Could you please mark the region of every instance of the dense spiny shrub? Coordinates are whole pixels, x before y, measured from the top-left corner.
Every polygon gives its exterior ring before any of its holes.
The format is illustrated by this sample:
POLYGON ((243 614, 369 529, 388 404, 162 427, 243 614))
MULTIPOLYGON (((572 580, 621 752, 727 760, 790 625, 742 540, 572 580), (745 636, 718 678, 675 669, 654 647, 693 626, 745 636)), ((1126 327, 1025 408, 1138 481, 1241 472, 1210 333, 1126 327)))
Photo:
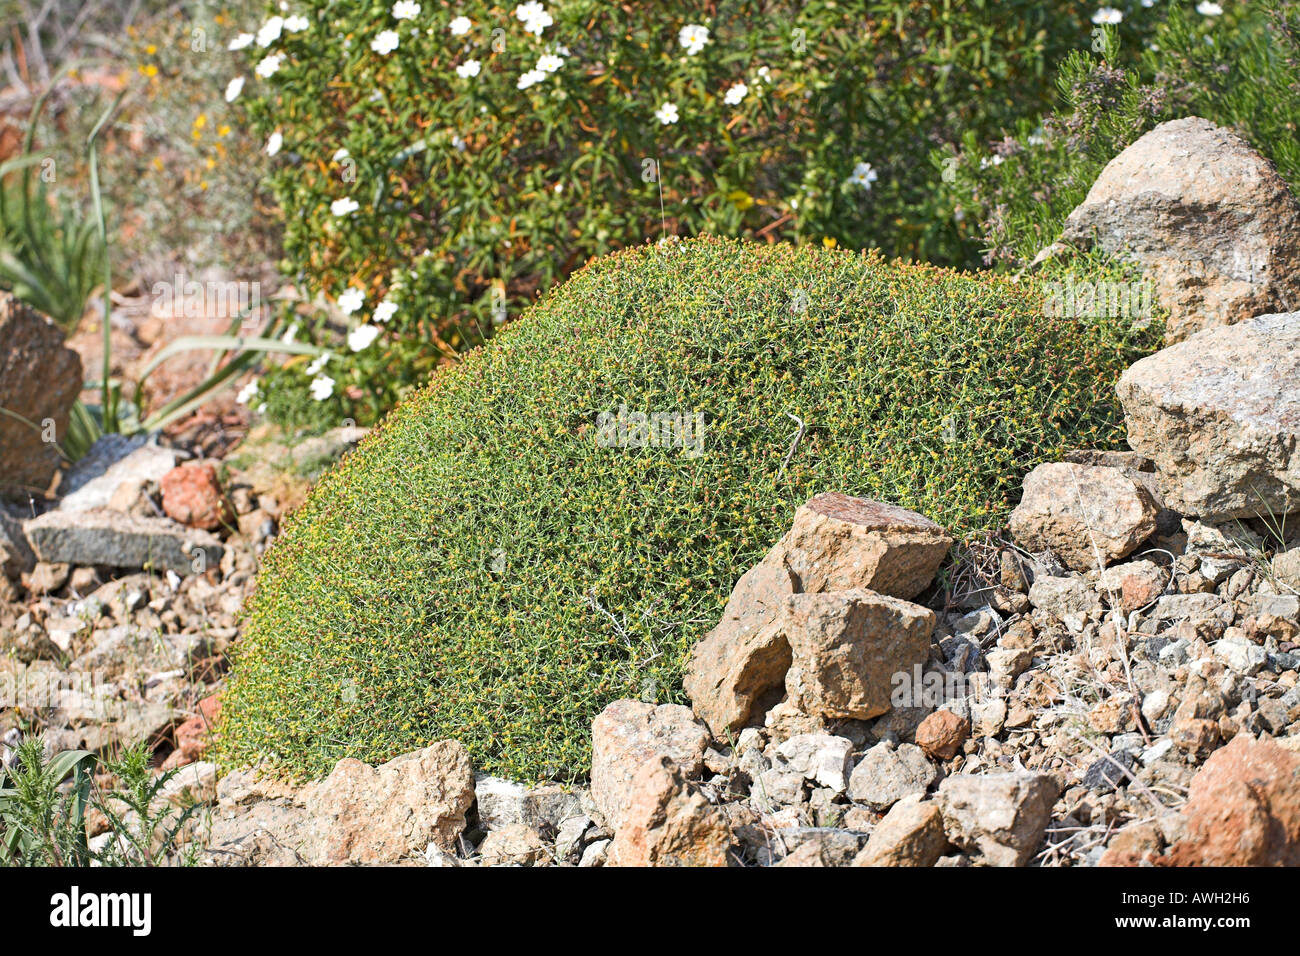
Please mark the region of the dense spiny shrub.
MULTIPOLYGON (((939 186, 941 172, 925 160, 931 150, 972 130, 981 140, 1052 105, 1051 69, 1068 51, 1088 43, 1095 4, 1069 0, 962 0, 954 3, 751 0, 609 3, 604 0, 527 3, 296 0, 272 4, 274 16, 235 43, 246 57, 241 97, 274 158, 272 184, 284 212, 286 266, 310 291, 338 301, 366 344, 359 355, 341 347, 316 381, 363 396, 344 412, 360 419, 422 382, 433 365, 483 337, 588 258, 668 234, 712 234, 823 242, 958 265, 974 253, 939 186)), ((277 376, 265 387, 306 389, 307 381, 277 376)), ((330 346, 323 328, 303 328, 302 334, 330 346)))
POLYGON ((1075 445, 1113 443, 1121 433, 1111 385, 1136 350, 1111 326, 1044 319, 1038 295, 1004 280, 894 264, 864 254, 702 239, 629 250, 591 263, 487 346, 437 376, 319 484, 268 554, 228 693, 222 745, 227 761, 267 760, 294 774, 324 772, 345 753, 377 762, 445 736, 464 742, 479 769, 519 777, 574 778, 588 768, 590 720, 619 696, 681 702, 680 676, 689 647, 716 622, 735 579, 781 535, 799 503, 832 488, 915 507, 959 533, 996 526, 1026 469, 1075 445), (702 414, 704 447, 609 447, 601 414, 628 412, 702 414))

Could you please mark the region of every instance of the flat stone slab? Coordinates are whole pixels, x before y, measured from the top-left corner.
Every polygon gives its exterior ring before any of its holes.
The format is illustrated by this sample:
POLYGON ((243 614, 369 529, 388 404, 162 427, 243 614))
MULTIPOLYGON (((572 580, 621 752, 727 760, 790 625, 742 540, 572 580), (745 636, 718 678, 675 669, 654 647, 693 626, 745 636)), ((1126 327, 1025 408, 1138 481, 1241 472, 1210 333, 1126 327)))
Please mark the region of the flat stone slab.
POLYGON ((24 530, 33 550, 41 561, 82 566, 101 565, 175 572, 179 574, 199 573, 219 565, 225 549, 219 539, 204 531, 184 527, 168 519, 138 517, 114 511, 97 509, 78 513, 52 511, 24 523, 24 530))

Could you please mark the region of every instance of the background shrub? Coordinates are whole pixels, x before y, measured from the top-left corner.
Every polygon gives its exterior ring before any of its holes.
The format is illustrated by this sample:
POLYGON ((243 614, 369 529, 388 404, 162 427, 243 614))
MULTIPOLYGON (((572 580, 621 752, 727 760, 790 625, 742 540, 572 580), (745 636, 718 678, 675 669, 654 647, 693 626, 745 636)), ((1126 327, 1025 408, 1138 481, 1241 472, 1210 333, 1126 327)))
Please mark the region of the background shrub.
POLYGON ((446 736, 469 747, 477 769, 517 777, 572 778, 587 773, 590 720, 612 698, 681 701, 680 675, 689 647, 716 622, 735 579, 780 536, 800 503, 831 488, 913 506, 961 534, 998 525, 1025 470, 1078 444, 1106 446, 1123 436, 1112 383, 1143 345, 1112 325, 1044 319, 1038 294, 1004 279, 887 263, 873 255, 704 239, 629 250, 592 262, 491 343, 435 377, 317 486, 267 556, 227 696, 222 748, 228 761, 267 760, 292 774, 324 773, 343 754, 377 762, 446 736), (599 415, 619 410, 703 413, 703 455, 671 447, 602 447, 599 415))
MULTIPOLYGON (((751 0, 620 4, 583 0, 547 4, 544 19, 528 21, 526 8, 482 2, 421 3, 412 17, 391 2, 296 1, 274 13, 243 49, 244 102, 261 136, 275 146, 273 187, 284 212, 286 267, 310 291, 340 301, 349 288, 365 296, 348 321, 384 326, 365 361, 344 347, 325 370, 340 392, 354 385, 382 411, 446 357, 485 339, 497 324, 590 257, 667 234, 710 234, 823 242, 952 264, 969 263, 977 252, 927 156, 969 131, 981 142, 1052 105, 1052 69, 1068 50, 1088 46, 1096 4, 1065 0, 961 0, 949 3, 751 0), (709 31, 696 50, 681 34, 692 25, 709 31), (339 215, 330 206, 344 199, 356 209, 339 215)), ((303 334, 321 342, 328 332, 316 327, 303 334)))
POLYGON ((1261 0, 1226 5, 1177 3, 1153 12, 1149 37, 1108 27, 1092 51, 1074 51, 1061 65, 1057 79, 1062 101, 1061 108, 1036 120, 1023 119, 1000 140, 984 143, 975 131, 966 133, 961 151, 940 152, 938 162, 951 165, 954 196, 959 207, 973 212, 987 263, 1018 268, 1058 237, 1066 217, 1084 198, 1104 166, 1122 150, 1162 121, 1195 114, 1235 130, 1275 164, 1294 192, 1300 185, 1300 140, 1296 135, 1296 117, 1300 115, 1300 11, 1288 0, 1261 0), (1135 49, 1142 54, 1135 58, 1125 52, 1135 49))

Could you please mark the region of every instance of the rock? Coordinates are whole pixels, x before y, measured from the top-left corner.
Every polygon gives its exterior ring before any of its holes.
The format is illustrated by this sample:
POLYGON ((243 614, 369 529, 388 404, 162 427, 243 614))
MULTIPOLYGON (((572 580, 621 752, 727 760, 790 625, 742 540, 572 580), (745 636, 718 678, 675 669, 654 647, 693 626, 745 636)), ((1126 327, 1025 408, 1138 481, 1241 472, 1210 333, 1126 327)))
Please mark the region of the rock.
POLYGON ((1153 865, 1164 845, 1164 841, 1159 828, 1154 822, 1141 822, 1124 827, 1114 835, 1098 862, 1099 867, 1112 867, 1153 865))
POLYGON ((57 444, 67 438, 70 411, 84 381, 81 359, 76 352, 64 345, 64 336, 57 326, 7 293, 0 293, 0 406, 12 414, 0 416, 0 492, 46 491, 62 461, 57 444), (18 416, 34 425, 35 429, 11 416, 18 416))
POLYGON ((1263 669, 1267 662, 1268 655, 1264 647, 1255 644, 1244 638, 1236 637, 1232 638, 1226 637, 1214 644, 1213 652, 1230 670, 1245 676, 1253 676, 1263 669))
POLYGON ((919 747, 911 744, 901 744, 896 747, 887 742, 882 742, 869 749, 851 773, 849 785, 849 798, 879 811, 887 810, 900 800, 910 795, 923 795, 939 774, 919 747))
POLYGON ((791 648, 792 664, 784 679, 788 700, 804 713, 834 719, 870 719, 889 711, 897 673, 909 673, 928 659, 930 637, 935 623, 935 613, 924 607, 862 589, 816 594, 800 594, 789 598, 777 624, 791 648))
POLYGON ((554 835, 562 822, 581 815, 581 798, 577 792, 568 791, 557 785, 549 785, 533 788, 499 778, 484 775, 476 777, 475 789, 479 821, 483 828, 490 831, 514 825, 522 825, 536 830, 547 836, 554 835))
POLYGON ((755 805, 765 812, 774 812, 782 807, 800 805, 804 800, 805 778, 801 772, 780 767, 772 767, 759 773, 754 780, 751 790, 755 805))
POLYGON ((1136 758, 1132 752, 1125 750, 1117 750, 1104 757, 1099 758, 1090 765, 1085 772, 1082 781, 1083 785, 1090 790, 1102 793, 1110 792, 1126 784, 1132 771, 1136 764, 1136 758))
POLYGON ((789 644, 771 631, 790 596, 865 588, 896 597, 912 598, 930 584, 952 541, 939 526, 918 514, 894 506, 829 492, 812 499, 798 510, 790 530, 759 564, 747 571, 736 584, 720 622, 693 650, 683 683, 698 715, 717 733, 739 728, 780 700, 780 687, 790 665, 789 644))
POLYGON ((65 563, 51 563, 42 561, 35 564, 26 581, 27 588, 34 595, 47 595, 55 593, 64 587, 70 575, 70 566, 65 563))
MULTIPOLYGON (((211 742, 212 733, 220 718, 221 708, 221 698, 218 693, 200 700, 198 707, 199 713, 177 726, 174 733, 176 748, 166 763, 176 766, 197 760, 206 752, 211 742)), ((164 769, 171 769, 165 765, 164 769)))
POLYGON ((20 522, 10 516, 0 507, 0 576, 16 580, 24 574, 31 572, 35 564, 35 558, 20 522))
POLYGON ((940 709, 931 714, 918 726, 915 736, 916 744, 930 757, 940 760, 950 760, 955 756, 965 742, 970 732, 970 721, 948 710, 940 709))
POLYGON ((692 791, 679 764, 667 756, 659 756, 641 764, 630 785, 622 825, 617 828, 607 863, 614 866, 726 866, 732 838, 725 813, 720 808, 712 806, 700 793, 692 791))
MULTIPOLYGON (((1273 572, 1277 579, 1285 585, 1294 589, 1300 590, 1300 546, 1284 552, 1280 552, 1273 557, 1271 564, 1273 572)), ((0 550, 4 545, 0 543, 0 550)))
POLYGON ((1121 608, 1126 614, 1154 603, 1163 593, 1170 576, 1154 562, 1146 560, 1138 560, 1107 568, 1100 577, 1098 587, 1111 606, 1121 608))
POLYGON ((612 840, 608 839, 601 839, 591 842, 584 850, 578 864, 580 868, 597 867, 606 865, 612 840))
POLYGON ((914 598, 930 584, 953 541, 940 526, 919 514, 896 506, 835 493, 816 496, 797 511, 791 528, 774 550, 796 578, 796 593, 814 593, 861 588, 904 599, 914 598))
POLYGON ((862 848, 866 840, 866 835, 852 830, 828 827, 796 827, 776 830, 771 841, 782 855, 775 865, 781 867, 841 867, 850 865, 862 848))
POLYGON ((1158 600, 1154 612, 1155 619, 1162 621, 1187 621, 1192 622, 1222 619, 1226 614, 1231 621, 1232 608, 1216 593, 1166 594, 1158 600))
POLYGON ((1050 550, 1074 571, 1085 571, 1104 566, 1130 554, 1156 530, 1157 506, 1143 485, 1118 469, 1069 463, 1040 464, 1025 477, 1022 500, 1010 516, 1010 530, 1016 541, 1032 553, 1050 550))
POLYGON ((1023 866, 1031 859, 1041 843, 1055 802, 1061 789, 1055 778, 1047 774, 1027 772, 981 775, 960 774, 946 778, 940 785, 937 798, 942 813, 946 834, 951 842, 977 857, 980 862, 996 866, 1023 866))
POLYGON ((949 844, 945 833, 942 814, 937 803, 932 801, 923 801, 921 795, 912 795, 899 800, 890 810, 872 832, 867 845, 852 862, 852 866, 909 867, 932 867, 948 848, 949 844))
POLYGON ((167 516, 187 527, 213 531, 231 523, 234 519, 233 511, 222 491, 215 467, 208 462, 192 462, 180 465, 169 471, 160 481, 163 509, 167 516))
POLYGON ((171 570, 183 575, 219 566, 225 549, 220 541, 205 531, 185 528, 167 519, 138 517, 106 510, 95 510, 80 513, 50 512, 25 522, 24 529, 38 558, 43 561, 83 565, 103 565, 126 568, 145 568, 160 572, 171 570))
POLYGON ((1101 611, 1101 598, 1082 579, 1069 577, 1055 577, 1043 575, 1036 578, 1030 590, 1029 598, 1032 605, 1063 621, 1072 617, 1081 618, 1101 611))
POLYGON ((820 786, 842 794, 847 787, 852 742, 846 738, 822 733, 796 735, 777 746, 777 755, 785 767, 820 786))
POLYGON ((1300 866, 1300 754, 1285 749, 1267 737, 1256 741, 1246 734, 1238 734, 1225 746, 1214 753, 1192 780, 1187 803, 1182 812, 1187 824, 1182 836, 1171 848, 1163 862, 1177 866, 1300 866))
POLYGON ((544 838, 535 828, 519 823, 513 823, 499 829, 490 831, 478 848, 481 864, 485 866, 521 866, 544 865, 551 861, 544 838))
POLYGON ((592 797, 609 827, 617 832, 622 823, 625 806, 631 795, 632 783, 642 766, 661 757, 668 758, 691 779, 702 773, 704 753, 711 741, 708 731, 685 706, 667 704, 658 706, 635 700, 617 700, 608 705, 592 723, 593 750, 591 780, 592 797))
POLYGON ((1251 318, 1230 327, 1210 329, 1138 361, 1123 374, 1116 388, 1126 414, 1129 444, 1155 460, 1161 494, 1171 509, 1213 521, 1270 514, 1281 515, 1300 509, 1300 391, 1293 386, 1300 377, 1300 312, 1251 318))
POLYGON ((339 761, 329 775, 314 787, 306 802, 311 822, 308 855, 315 864, 390 864, 422 852, 430 842, 450 851, 465 825, 465 816, 474 799, 474 783, 468 755, 456 741, 444 740, 418 751, 404 755, 375 768, 351 757, 339 761))
POLYGON ((130 436, 111 432, 98 438, 85 455, 70 468, 60 485, 58 510, 71 513, 107 508, 130 502, 123 489, 130 485, 138 491, 149 484, 155 484, 176 465, 176 453, 153 443, 148 436, 141 434, 130 436))
POLYGON ((1300 208, 1273 166, 1236 134, 1197 116, 1159 124, 1123 151, 1105 167, 1082 204, 1065 220, 1064 240, 1091 245, 1138 263, 1155 281, 1158 300, 1169 309, 1168 336, 1175 341, 1207 326, 1228 325, 1300 301, 1300 208))

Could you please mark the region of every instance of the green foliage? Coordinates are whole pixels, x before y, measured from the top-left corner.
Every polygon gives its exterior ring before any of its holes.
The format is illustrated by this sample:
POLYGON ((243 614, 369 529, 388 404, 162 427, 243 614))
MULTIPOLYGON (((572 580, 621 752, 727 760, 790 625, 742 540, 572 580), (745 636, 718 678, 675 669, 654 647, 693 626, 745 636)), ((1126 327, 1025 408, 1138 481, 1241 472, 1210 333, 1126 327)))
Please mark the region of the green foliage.
POLYGON ((1125 62, 1121 52, 1121 33, 1107 27, 1092 53, 1074 51, 1061 63, 1057 79, 1062 107, 1037 121, 1021 120, 1008 136, 987 146, 974 129, 966 133, 960 151, 937 151, 934 162, 950 170, 951 193, 963 211, 977 215, 986 262, 1020 267, 1059 236, 1065 217, 1082 201, 1101 170, 1118 153, 1162 121, 1196 114, 1238 131, 1275 164, 1293 190, 1300 186, 1300 139, 1296 138, 1295 117, 1300 115, 1300 14, 1285 0, 1268 0, 1251 4, 1233 4, 1223 16, 1206 16, 1185 3, 1150 12, 1159 18, 1139 58, 1125 62))
POLYGON ((164 787, 183 767, 155 776, 151 769, 151 753, 143 743, 123 751, 119 757, 101 760, 88 751, 64 751, 47 759, 43 739, 29 736, 17 748, 13 768, 0 767, 0 866, 129 866, 192 862, 192 853, 178 847, 178 838, 198 806, 176 807, 159 797, 164 787), (97 852, 91 851, 87 834, 87 811, 93 808, 105 815, 114 836, 97 852), (117 779, 115 789, 105 793, 95 782, 97 772, 117 779))
MULTIPOLYGON (((356 3, 304 0, 275 16, 306 20, 248 47, 242 98, 262 136, 277 143, 272 184, 284 212, 286 265, 307 290, 338 300, 348 288, 364 293, 364 304, 348 320, 384 325, 379 341, 332 364, 331 377, 367 397, 347 415, 365 420, 422 382, 438 361, 486 339, 503 315, 509 317, 591 257, 665 235, 708 234, 821 242, 940 262, 969 263, 973 248, 924 156, 969 131, 980 140, 1051 105, 1051 67, 1070 50, 1089 44, 1094 4, 1068 0, 960 0, 946 3, 731 0, 722 3, 628 4, 573 0, 546 7, 553 23, 530 33, 510 3, 425 4, 413 19, 395 20, 391 1, 356 3), (695 53, 681 43, 680 31, 691 24, 708 28, 708 41, 695 53), (399 45, 385 54, 371 46, 388 29, 399 45), (339 216, 330 204, 347 199, 358 207, 339 216), (381 301, 397 308, 388 320, 373 314, 381 301), (519 85, 549 55, 539 81, 519 85), (454 16, 471 23, 462 35, 450 30, 454 16), (665 103, 676 106, 675 121, 663 122, 665 103)), ((322 325, 305 331, 312 342, 330 342, 322 325)), ((288 377, 269 386, 305 388, 288 377)))
POLYGON ((847 252, 700 239, 624 251, 589 264, 491 343, 438 375, 319 483, 267 555, 225 701, 221 748, 228 762, 264 760, 288 774, 321 774, 346 754, 377 763, 446 736, 466 744, 478 769, 517 777, 577 778, 588 772, 590 720, 619 696, 681 702, 681 671, 690 647, 716 622, 735 579, 781 536, 798 505, 821 491, 838 490, 915 507, 961 535, 999 525, 1026 469, 1073 446, 1109 446, 1123 434, 1111 386, 1147 341, 1110 324, 1046 319, 1038 291, 1006 280, 896 264, 847 252), (703 416, 703 447, 607 447, 600 416, 620 409, 703 416))

